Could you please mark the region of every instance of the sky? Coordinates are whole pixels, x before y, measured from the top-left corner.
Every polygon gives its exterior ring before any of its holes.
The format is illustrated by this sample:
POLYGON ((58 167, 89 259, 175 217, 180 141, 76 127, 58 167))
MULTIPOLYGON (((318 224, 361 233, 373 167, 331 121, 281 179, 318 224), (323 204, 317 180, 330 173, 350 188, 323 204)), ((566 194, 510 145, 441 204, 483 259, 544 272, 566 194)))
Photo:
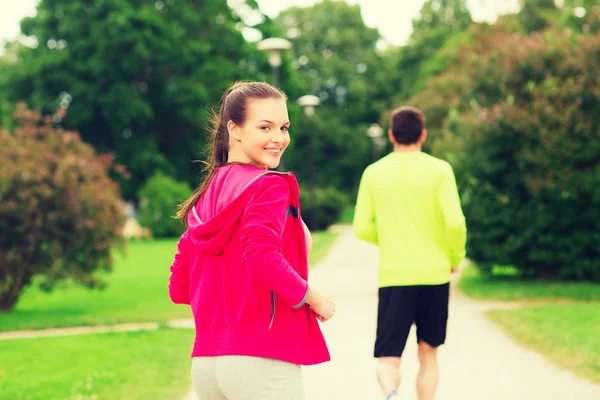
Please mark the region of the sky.
MULTIPOLYGON (((406 43, 411 31, 411 21, 418 13, 422 6, 424 0, 345 0, 350 4, 360 4, 366 26, 377 28, 386 42, 393 45, 401 45, 406 43)), ((35 7, 38 0, 0 0, 0 44, 6 40, 14 40, 20 33, 19 22, 23 17, 35 15, 35 7)), ((467 0, 468 5, 474 19, 478 21, 493 21, 498 15, 518 11, 518 0, 467 0)), ((292 6, 310 6, 320 0, 257 0, 262 11, 270 17, 274 17, 281 11, 292 6)))

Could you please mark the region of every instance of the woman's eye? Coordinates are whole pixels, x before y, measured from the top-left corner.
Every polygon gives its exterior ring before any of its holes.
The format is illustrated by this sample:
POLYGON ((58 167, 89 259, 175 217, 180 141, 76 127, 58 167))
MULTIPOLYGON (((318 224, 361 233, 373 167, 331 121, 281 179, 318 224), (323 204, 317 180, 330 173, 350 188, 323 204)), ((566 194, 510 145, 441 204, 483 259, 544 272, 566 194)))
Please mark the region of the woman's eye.
POLYGON ((271 129, 267 126, 263 126, 262 125, 261 130, 266 130, 264 131, 271 129))
POLYGON ((281 130, 283 131, 287 131, 290 129, 288 128, 290 127, 285 126, 281 127, 281 130))

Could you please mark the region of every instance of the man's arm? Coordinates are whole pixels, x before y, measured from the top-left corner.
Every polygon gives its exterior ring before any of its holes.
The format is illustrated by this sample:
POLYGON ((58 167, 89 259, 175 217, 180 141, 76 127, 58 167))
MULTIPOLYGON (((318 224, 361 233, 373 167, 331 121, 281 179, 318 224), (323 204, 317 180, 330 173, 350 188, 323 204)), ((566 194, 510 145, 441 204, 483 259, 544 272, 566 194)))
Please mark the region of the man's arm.
POLYGON ((353 223, 353 228, 356 236, 361 239, 377 245, 378 243, 375 219, 374 204, 371 191, 369 187, 368 178, 368 169, 366 169, 362 176, 359 188, 353 223))
POLYGON ((461 208, 460 199, 454 174, 451 166, 448 164, 444 172, 438 193, 445 229, 445 236, 449 257, 453 268, 457 267, 466 255, 466 222, 461 208))

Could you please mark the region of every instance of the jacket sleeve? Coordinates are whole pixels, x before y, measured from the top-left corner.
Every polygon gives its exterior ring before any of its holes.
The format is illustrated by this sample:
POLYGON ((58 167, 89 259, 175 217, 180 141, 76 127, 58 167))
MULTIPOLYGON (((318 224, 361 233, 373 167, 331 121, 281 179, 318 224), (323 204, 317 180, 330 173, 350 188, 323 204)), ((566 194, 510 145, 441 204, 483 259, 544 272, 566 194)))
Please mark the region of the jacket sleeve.
POLYGON ((440 185, 438 193, 439 199, 445 230, 445 235, 449 258, 453 267, 455 267, 462 261, 466 254, 465 245, 466 247, 466 222, 461 208, 460 199, 454 174, 451 166, 447 163, 440 185))
POLYGON ((190 261, 190 249, 189 245, 188 230, 181 237, 178 243, 177 252, 174 258, 174 261, 170 268, 171 273, 169 283, 169 295, 174 304, 190 304, 189 288, 190 268, 189 259, 190 261))
POLYGON ((308 284, 291 266, 282 253, 282 238, 287 216, 286 215, 290 202, 290 186, 281 176, 268 176, 261 179, 256 193, 251 199, 242 216, 241 223, 242 260, 253 276, 257 280, 273 291, 292 307, 299 308, 305 304, 309 289, 308 284))
POLYGON ((353 223, 353 228, 356 236, 361 239, 377 245, 378 243, 377 232, 376 227, 374 205, 372 195, 369 185, 368 176, 368 168, 363 174, 359 187, 353 223))

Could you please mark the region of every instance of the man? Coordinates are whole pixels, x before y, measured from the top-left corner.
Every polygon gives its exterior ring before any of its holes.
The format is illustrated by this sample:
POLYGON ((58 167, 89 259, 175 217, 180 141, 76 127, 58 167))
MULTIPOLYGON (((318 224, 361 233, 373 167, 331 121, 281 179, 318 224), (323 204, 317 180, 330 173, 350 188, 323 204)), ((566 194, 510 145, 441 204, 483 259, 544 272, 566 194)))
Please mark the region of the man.
POLYGON ((424 116, 417 108, 403 107, 392 113, 388 135, 394 147, 394 151, 366 169, 361 179, 354 219, 354 231, 358 237, 379 246, 380 258, 378 271, 379 287, 379 298, 377 332, 374 355, 379 361, 377 372, 378 380, 387 400, 398 399, 397 391, 400 383, 399 364, 412 324, 416 323, 420 368, 417 380, 418 400, 434 400, 438 381, 437 348, 445 342, 448 313, 449 283, 451 276, 465 255, 466 227, 453 171, 449 164, 422 152, 422 146, 427 137, 424 116))

